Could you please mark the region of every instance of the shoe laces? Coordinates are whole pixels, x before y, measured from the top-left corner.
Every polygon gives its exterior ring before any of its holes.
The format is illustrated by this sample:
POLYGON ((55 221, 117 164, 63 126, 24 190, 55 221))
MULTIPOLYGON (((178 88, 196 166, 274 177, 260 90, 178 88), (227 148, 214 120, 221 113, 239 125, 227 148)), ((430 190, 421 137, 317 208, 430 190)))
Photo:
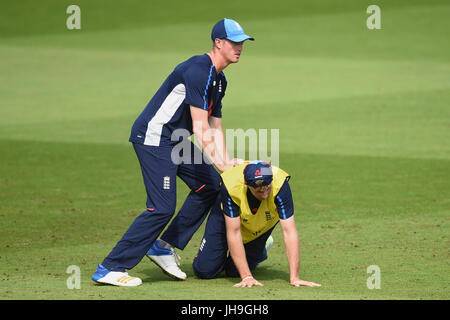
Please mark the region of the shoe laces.
POLYGON ((171 254, 172 254, 177 265, 180 266, 180 262, 181 258, 180 257, 177 253, 173 248, 170 248, 171 252, 171 254))

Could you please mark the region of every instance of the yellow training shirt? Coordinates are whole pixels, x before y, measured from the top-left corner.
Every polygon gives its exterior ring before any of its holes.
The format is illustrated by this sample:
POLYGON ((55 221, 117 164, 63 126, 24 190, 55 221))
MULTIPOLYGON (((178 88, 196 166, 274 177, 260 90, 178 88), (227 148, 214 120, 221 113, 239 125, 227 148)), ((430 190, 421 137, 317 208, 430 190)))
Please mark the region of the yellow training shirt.
MULTIPOLYGON (((275 202, 275 198, 285 181, 289 179, 289 175, 280 168, 272 166, 273 177, 271 193, 267 199, 262 201, 256 213, 252 213, 248 204, 247 194, 248 186, 245 184, 243 172, 246 164, 242 164, 231 168, 222 173, 221 177, 231 199, 239 208, 239 214, 241 222, 241 232, 244 244, 249 242, 257 238, 262 234, 274 227, 279 220, 279 214, 275 202)), ((222 206, 227 205, 226 199, 222 199, 222 206)))

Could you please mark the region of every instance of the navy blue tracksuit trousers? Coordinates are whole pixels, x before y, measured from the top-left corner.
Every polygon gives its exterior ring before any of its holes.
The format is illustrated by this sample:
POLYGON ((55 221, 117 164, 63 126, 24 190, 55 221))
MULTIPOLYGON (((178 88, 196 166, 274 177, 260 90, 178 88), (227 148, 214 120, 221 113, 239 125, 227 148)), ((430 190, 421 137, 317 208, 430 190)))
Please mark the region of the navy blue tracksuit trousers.
POLYGON ((199 149, 191 143, 192 151, 189 159, 179 164, 174 164, 171 158, 172 147, 156 147, 133 143, 134 148, 141 167, 144 182, 147 194, 146 210, 136 218, 120 240, 101 264, 109 270, 123 272, 132 268, 139 263, 174 215, 176 207, 176 176, 180 177, 188 186, 191 190, 182 207, 167 229, 161 237, 161 239, 180 249, 184 248, 204 220, 216 199, 219 192, 220 175, 212 165, 205 162, 202 157, 199 149), (202 163, 194 164, 194 158, 198 163, 198 159, 202 159, 202 163))
MULTIPOLYGON (((228 246, 226 234, 226 228, 224 214, 220 208, 221 198, 220 193, 213 206, 207 221, 204 235, 202 239, 198 253, 192 264, 195 275, 200 278, 205 279, 209 279, 216 278, 224 270, 227 277, 238 277, 240 276, 231 256, 228 253, 228 246)), ((244 245, 247 262, 251 272, 262 262, 267 259, 267 251, 265 247, 266 242, 273 230, 274 227, 253 240, 244 245)))

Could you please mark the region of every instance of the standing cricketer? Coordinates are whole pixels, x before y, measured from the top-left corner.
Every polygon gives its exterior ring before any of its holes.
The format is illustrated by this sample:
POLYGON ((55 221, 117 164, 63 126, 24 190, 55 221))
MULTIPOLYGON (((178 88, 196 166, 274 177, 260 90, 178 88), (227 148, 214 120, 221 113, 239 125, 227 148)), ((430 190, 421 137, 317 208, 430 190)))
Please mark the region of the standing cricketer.
POLYGON ((298 236, 294 219, 294 212, 292 196, 288 181, 290 177, 286 172, 263 161, 254 161, 247 164, 241 164, 229 169, 222 174, 222 181, 221 190, 207 221, 205 232, 198 253, 193 262, 193 269, 197 277, 207 279, 216 278, 223 270, 229 277, 241 277, 241 281, 233 286, 242 287, 263 286, 253 277, 252 272, 258 264, 267 259, 267 251, 273 243, 271 232, 279 221, 283 232, 290 274, 290 284, 297 287, 302 286, 316 287, 321 285, 309 281, 301 280, 299 276, 300 258, 298 236))
POLYGON ((255 40, 246 34, 242 28, 236 21, 229 19, 222 19, 213 26, 211 34, 213 45, 210 53, 194 56, 178 65, 168 77, 134 123, 129 140, 133 146, 140 164, 147 195, 146 209, 131 225, 122 238, 98 267, 92 278, 96 282, 120 286, 136 286, 142 283, 141 279, 129 276, 126 270, 132 269, 146 255, 169 275, 177 279, 186 279, 186 274, 180 270, 178 259, 174 247, 183 250, 195 232, 204 220, 219 193, 220 176, 214 167, 223 172, 228 168, 240 162, 240 159, 230 159, 226 151, 222 126, 222 102, 227 86, 227 82, 223 71, 228 65, 239 62, 245 40, 255 40), (175 213, 176 203, 176 179, 177 175, 185 182, 191 190, 181 209, 161 238, 157 239, 175 213), (199 149, 186 138, 194 134, 202 150, 199 149), (198 156, 203 151, 212 163, 198 156), (188 132, 188 136, 178 135, 177 131, 188 132), (188 146, 181 149, 175 147, 181 144, 188 146), (182 161, 172 161, 181 157, 182 161))

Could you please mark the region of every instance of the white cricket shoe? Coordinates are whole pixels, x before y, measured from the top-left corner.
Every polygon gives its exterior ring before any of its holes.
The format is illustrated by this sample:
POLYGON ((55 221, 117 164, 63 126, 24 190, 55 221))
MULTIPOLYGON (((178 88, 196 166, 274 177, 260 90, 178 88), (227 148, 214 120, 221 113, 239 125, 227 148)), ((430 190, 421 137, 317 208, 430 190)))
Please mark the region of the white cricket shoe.
POLYGON ((188 276, 179 268, 180 262, 179 263, 180 258, 173 248, 168 249, 160 246, 156 240, 153 245, 149 250, 146 255, 153 262, 162 269, 162 271, 171 277, 180 280, 185 280, 188 276))
POLYGON ((139 286, 142 282, 141 278, 133 277, 129 276, 127 272, 121 272, 111 271, 99 264, 96 272, 93 276, 92 279, 98 283, 107 284, 118 286, 123 286, 130 287, 139 286))

